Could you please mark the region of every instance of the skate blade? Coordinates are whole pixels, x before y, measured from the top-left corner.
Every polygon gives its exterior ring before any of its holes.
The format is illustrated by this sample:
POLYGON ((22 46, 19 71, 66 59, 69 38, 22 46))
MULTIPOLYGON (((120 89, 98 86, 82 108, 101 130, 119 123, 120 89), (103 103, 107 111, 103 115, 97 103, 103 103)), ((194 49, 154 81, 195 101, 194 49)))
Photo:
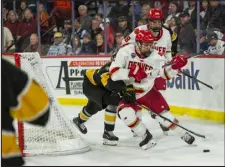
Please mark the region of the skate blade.
POLYGON ((151 141, 145 145, 144 144, 141 148, 144 150, 146 150, 150 148, 155 146, 156 144, 156 142, 155 141, 151 141))
POLYGON ((114 146, 116 146, 117 145, 118 141, 111 141, 107 139, 103 139, 103 145, 114 146))

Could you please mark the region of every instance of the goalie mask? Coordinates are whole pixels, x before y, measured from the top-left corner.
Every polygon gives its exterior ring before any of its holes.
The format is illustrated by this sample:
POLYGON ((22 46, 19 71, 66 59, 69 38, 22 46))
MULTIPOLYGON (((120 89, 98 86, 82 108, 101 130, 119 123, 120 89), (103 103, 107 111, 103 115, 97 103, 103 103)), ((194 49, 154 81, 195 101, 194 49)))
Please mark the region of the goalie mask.
POLYGON ((149 12, 148 16, 149 20, 149 28, 154 32, 159 32, 162 28, 162 22, 164 18, 162 13, 161 10, 154 8, 152 8, 149 12))
POLYGON ((144 56, 144 57, 148 57, 154 49, 154 38, 152 34, 147 30, 141 30, 137 29, 135 30, 136 36, 135 41, 136 39, 136 44, 140 52, 140 54, 144 56))

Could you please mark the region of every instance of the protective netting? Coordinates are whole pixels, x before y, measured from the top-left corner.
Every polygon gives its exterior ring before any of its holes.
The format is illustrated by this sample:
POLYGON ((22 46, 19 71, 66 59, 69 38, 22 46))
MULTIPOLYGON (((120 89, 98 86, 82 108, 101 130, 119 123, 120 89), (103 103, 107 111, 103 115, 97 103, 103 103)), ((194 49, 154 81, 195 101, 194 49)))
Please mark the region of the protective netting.
POLYGON ((39 53, 20 53, 19 55, 15 55, 15 62, 21 69, 25 71, 34 79, 45 89, 49 96, 51 103, 51 110, 50 119, 47 126, 43 127, 35 126, 25 123, 21 126, 20 124, 18 132, 20 137, 19 143, 24 147, 23 153, 28 156, 37 155, 46 155, 44 154, 52 155, 69 154, 85 152, 90 150, 90 146, 88 145, 86 141, 77 134, 77 130, 72 123, 67 117, 62 109, 53 93, 54 91, 50 82, 47 76, 44 71, 44 66, 40 57, 39 53))

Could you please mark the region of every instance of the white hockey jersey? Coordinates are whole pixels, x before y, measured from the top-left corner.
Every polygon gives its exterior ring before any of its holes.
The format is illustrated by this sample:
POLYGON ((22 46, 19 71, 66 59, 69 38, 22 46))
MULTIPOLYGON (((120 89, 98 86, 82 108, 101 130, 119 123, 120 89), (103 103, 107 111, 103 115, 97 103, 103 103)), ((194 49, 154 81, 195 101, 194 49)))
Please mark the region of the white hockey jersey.
MULTIPOLYGON (((159 33, 158 37, 155 38, 155 44, 154 42, 155 48, 155 49, 158 53, 158 55, 162 57, 165 62, 170 61, 172 58, 171 52, 172 42, 170 33, 167 29, 163 28, 162 29, 159 33)), ((136 35, 133 30, 133 32, 131 34, 124 39, 123 38, 122 45, 128 44, 127 43, 131 44, 135 44, 136 43, 135 40, 136 35)), ((147 24, 148 25, 143 25, 136 28, 136 29, 145 30, 149 30, 149 25, 147 24)))
POLYGON ((225 53, 225 42, 221 40, 218 40, 217 44, 215 45, 217 46, 211 46, 208 48, 209 49, 205 51, 204 54, 209 54, 220 55, 224 55, 225 53))
POLYGON ((136 52, 136 46, 132 44, 128 44, 120 49, 115 59, 112 63, 109 70, 110 72, 111 78, 113 81, 122 80, 124 81, 126 85, 128 85, 132 84, 136 90, 140 90, 139 93, 143 93, 147 91, 151 90, 154 85, 155 78, 159 76, 160 76, 166 79, 169 79, 177 74, 177 70, 172 70, 170 66, 164 69, 162 68, 162 64, 154 58, 159 56, 156 51, 153 51, 150 56, 149 56, 145 58, 139 58, 142 56, 136 52), (129 71, 132 64, 140 65, 138 66, 144 68, 147 75, 147 78, 143 79, 140 83, 135 82, 134 78, 129 78, 129 71))

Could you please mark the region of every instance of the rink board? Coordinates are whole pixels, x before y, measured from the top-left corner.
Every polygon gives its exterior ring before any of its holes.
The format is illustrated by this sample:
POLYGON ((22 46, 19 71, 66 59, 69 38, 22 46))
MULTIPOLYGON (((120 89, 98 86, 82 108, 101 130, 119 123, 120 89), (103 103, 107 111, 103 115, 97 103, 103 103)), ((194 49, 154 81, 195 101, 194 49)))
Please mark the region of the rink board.
MULTIPOLYGON (((166 99, 170 106, 173 113, 179 115, 187 115, 192 117, 220 122, 224 123, 224 64, 225 56, 199 56, 202 58, 194 58, 190 60, 188 64, 184 69, 184 71, 214 87, 214 91, 184 76, 179 76, 174 78, 167 82, 167 89, 165 93, 166 99)), ((55 96, 58 97, 59 101, 62 105, 84 105, 88 102, 83 94, 82 89, 83 72, 87 69, 99 68, 111 59, 107 56, 86 55, 84 56, 54 56, 42 57, 44 68, 48 78, 48 82, 53 87, 55 96)))

